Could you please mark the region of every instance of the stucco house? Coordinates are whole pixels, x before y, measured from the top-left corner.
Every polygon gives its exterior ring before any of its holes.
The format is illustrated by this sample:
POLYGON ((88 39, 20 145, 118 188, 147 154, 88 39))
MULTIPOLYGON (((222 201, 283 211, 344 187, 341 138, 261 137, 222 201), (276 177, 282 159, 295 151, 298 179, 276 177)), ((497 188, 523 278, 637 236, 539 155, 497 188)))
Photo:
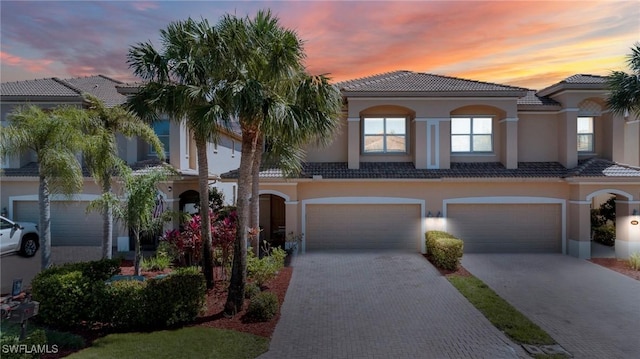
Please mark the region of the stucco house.
MULTIPOLYGON (((127 95, 137 90, 139 84, 128 84, 100 75, 67 79, 52 78, 2 83, 0 97, 1 125, 6 127, 8 114, 17 106, 28 104, 49 108, 61 105, 84 107, 82 93, 87 92, 99 98, 109 107, 119 105, 126 101, 127 95)), ((52 259, 55 264, 71 260, 86 260, 99 258, 102 235, 102 219, 98 213, 85 213, 88 203, 99 196, 100 190, 85 171, 84 190, 70 199, 63 196, 52 196, 52 259)), ((159 193, 158 206, 167 209, 191 211, 198 198, 198 188, 195 143, 184 123, 165 117, 151 125, 164 145, 166 161, 178 171, 179 176, 163 184, 159 193)), ((38 222, 38 183, 36 159, 34 153, 24 153, 18 156, 1 159, 0 184, 0 207, 3 214, 17 221, 38 222)), ((239 167, 241 138, 234 130, 222 134, 217 143, 209 143, 208 155, 211 185, 223 192, 227 203, 235 203, 236 185, 232 183, 223 183, 218 180, 220 174, 239 167)), ((133 170, 159 164, 157 155, 148 144, 138 139, 118 137, 119 154, 133 170)), ((127 229, 116 226, 114 230, 114 250, 130 249, 127 229)))
MULTIPOLYGON (((589 259, 591 252, 590 209, 600 197, 616 196, 616 256, 623 258, 640 249, 640 119, 615 115, 606 108, 606 77, 577 74, 539 91, 504 85, 409 71, 396 71, 338 83, 344 99, 344 109, 339 132, 327 148, 309 148, 302 172, 294 178, 284 178, 279 170, 265 167, 260 174, 260 216, 265 235, 269 237, 290 233, 303 235, 302 250, 360 248, 368 249, 395 248, 425 252, 424 232, 431 229, 446 230, 464 240, 465 252, 554 252, 589 259)), ((222 178, 233 182, 238 172, 231 171, 222 178)))

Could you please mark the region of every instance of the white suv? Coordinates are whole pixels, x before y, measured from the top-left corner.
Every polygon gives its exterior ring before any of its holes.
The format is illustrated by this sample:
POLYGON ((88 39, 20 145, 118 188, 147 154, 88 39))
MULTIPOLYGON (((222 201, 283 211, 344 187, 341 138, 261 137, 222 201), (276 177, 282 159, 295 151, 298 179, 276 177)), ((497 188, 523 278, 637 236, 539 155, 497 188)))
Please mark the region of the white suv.
POLYGON ((36 224, 27 222, 14 222, 4 217, 0 216, 0 254, 3 254, 17 252, 26 257, 33 257, 39 248, 39 232, 36 224))

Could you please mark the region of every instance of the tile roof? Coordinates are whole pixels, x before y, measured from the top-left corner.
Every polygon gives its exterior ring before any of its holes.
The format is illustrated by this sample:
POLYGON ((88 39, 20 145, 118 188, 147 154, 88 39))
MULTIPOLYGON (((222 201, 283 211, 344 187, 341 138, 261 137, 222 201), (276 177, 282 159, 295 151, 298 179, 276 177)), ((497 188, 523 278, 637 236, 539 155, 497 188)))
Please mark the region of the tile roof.
MULTIPOLYGON (((311 162, 303 164, 302 172, 295 178, 308 179, 318 175, 325 179, 433 179, 456 178, 556 178, 579 177, 640 177, 640 168, 625 166, 601 159, 592 159, 581 163, 578 167, 568 170, 557 162, 520 162, 517 169, 507 169, 499 162, 459 163, 452 163, 450 169, 415 169, 412 162, 360 162, 360 169, 348 169, 347 162, 311 162)), ((283 179, 282 171, 276 168, 263 168, 260 173, 260 178, 283 179)), ((220 177, 230 179, 237 178, 239 172, 235 170, 224 174, 220 177)))
POLYGON ((607 84, 607 77, 594 75, 584 74, 578 74, 568 77, 560 82, 570 83, 593 84, 607 84))
POLYGON ((126 102, 126 96, 119 94, 115 86, 123 83, 102 75, 96 75, 94 76, 82 77, 66 79, 60 79, 56 77, 32 80, 2 83, 0 90, 0 95, 4 97, 16 97, 30 99, 45 98, 61 98, 82 100, 81 95, 86 92, 95 96, 104 102, 107 107, 112 107, 126 102))
POLYGON ((35 96, 58 97, 78 97, 80 94, 78 90, 58 78, 55 77, 49 78, 2 83, 0 87, 0 96, 35 96))
POLYGON ((97 75, 95 76, 83 77, 67 79, 63 80, 83 92, 86 92, 95 96, 104 102, 107 107, 117 106, 126 102, 126 98, 127 97, 117 92, 116 86, 123 83, 102 75, 97 75))
POLYGON ((582 74, 577 74, 566 78, 559 82, 549 86, 537 92, 538 96, 548 96, 563 90, 600 90, 605 91, 607 88, 607 77, 594 75, 582 74))
POLYGON ((535 90, 528 90, 525 96, 518 99, 517 102, 518 105, 529 105, 538 106, 553 107, 559 109, 561 108, 561 104, 558 102, 550 98, 537 95, 535 90))
POLYGON ((523 88, 451 77, 410 71, 395 71, 362 78, 340 82, 336 84, 340 90, 349 95, 391 93, 395 94, 418 95, 427 94, 445 96, 453 95, 466 96, 498 95, 507 96, 524 96, 527 89, 523 88))

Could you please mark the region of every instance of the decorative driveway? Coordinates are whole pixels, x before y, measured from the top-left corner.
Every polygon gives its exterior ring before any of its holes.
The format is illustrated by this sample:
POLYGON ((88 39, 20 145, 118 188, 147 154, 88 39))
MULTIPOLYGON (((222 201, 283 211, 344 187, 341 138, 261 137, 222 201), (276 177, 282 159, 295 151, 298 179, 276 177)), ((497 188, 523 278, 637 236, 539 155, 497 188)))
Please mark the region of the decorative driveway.
POLYGON ((551 335, 559 344, 576 358, 640 358, 640 282, 585 260, 557 254, 542 255, 526 254, 465 254, 462 263, 464 267, 487 284, 501 296, 551 335))
POLYGON ((282 314, 271 341, 270 350, 259 358, 320 358, 325 359, 344 358, 526 358, 523 350, 491 325, 433 266, 418 253, 340 251, 308 253, 295 258, 293 275, 282 309, 282 314))

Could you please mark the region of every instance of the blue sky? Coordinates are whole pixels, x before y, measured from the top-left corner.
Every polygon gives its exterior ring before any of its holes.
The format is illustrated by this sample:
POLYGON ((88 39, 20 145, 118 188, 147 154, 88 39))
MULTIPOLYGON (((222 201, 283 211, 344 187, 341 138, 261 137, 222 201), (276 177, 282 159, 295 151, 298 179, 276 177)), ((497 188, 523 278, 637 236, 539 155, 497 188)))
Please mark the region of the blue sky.
POLYGON ((102 74, 124 81, 135 81, 126 63, 126 53, 131 45, 150 40, 159 47, 158 33, 172 21, 203 17, 214 23, 225 13, 251 17, 260 9, 271 9, 285 26, 296 30, 305 43, 307 68, 312 73, 330 73, 336 82, 393 70, 411 70, 540 89, 578 72, 605 75, 612 70, 626 69, 625 58, 634 42, 640 41, 640 7, 637 1, 394 1, 42 1, 1 1, 0 5, 0 80, 4 82, 57 76, 63 78, 102 74))

